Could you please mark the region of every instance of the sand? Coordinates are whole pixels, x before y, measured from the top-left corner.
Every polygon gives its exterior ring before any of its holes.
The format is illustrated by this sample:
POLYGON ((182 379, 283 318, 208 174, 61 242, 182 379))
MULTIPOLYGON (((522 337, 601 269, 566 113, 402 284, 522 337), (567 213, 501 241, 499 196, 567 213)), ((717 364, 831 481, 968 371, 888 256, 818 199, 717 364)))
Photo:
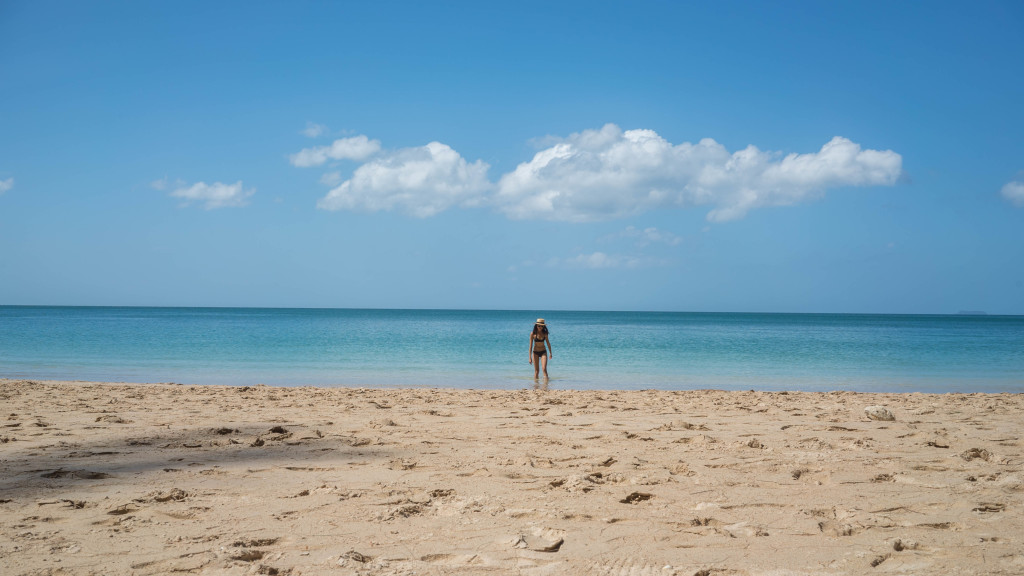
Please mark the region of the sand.
POLYGON ((684 575, 907 574, 1024 574, 1023 394, 906 394, 522 390, 342 389, 110 384, 0 380, 0 574, 509 574, 684 575), (869 420, 864 411, 881 405, 893 413, 896 421, 869 420))

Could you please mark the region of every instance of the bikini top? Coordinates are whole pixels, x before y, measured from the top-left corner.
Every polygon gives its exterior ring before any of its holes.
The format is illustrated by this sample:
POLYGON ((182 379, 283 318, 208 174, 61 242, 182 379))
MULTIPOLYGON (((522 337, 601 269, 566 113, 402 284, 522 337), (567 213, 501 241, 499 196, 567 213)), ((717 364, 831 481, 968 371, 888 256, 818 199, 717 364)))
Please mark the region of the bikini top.
POLYGON ((544 343, 547 338, 548 334, 544 332, 540 332, 532 335, 534 340, 534 345, 535 349, 544 349, 544 343))

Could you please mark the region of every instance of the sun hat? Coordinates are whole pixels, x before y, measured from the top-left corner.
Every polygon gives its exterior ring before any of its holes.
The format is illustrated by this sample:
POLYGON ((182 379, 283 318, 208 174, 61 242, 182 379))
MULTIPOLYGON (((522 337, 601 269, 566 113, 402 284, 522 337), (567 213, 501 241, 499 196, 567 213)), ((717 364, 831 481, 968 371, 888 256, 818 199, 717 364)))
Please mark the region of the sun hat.
POLYGON ((536 322, 536 324, 541 325, 545 325, 545 320, 542 318, 538 318, 536 322))

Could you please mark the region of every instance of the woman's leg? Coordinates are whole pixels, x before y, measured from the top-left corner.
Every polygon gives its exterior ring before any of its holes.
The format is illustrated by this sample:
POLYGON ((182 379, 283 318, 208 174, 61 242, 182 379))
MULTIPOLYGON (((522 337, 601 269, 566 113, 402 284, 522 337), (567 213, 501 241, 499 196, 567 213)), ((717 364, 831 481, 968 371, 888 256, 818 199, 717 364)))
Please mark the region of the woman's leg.
POLYGON ((533 365, 535 373, 534 378, 538 380, 541 360, 543 357, 539 356, 534 353, 532 358, 534 358, 533 365))
POLYGON ((547 368, 548 356, 545 354, 540 357, 540 359, 542 366, 543 371, 545 378, 548 378, 547 368))

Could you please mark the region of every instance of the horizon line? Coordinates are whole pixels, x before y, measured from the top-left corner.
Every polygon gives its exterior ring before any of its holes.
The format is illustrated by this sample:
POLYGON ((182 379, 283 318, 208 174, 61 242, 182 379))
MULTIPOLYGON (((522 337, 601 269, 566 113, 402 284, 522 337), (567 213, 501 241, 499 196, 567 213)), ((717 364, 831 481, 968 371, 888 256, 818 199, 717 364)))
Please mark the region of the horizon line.
POLYGON ((496 312, 593 313, 640 313, 663 314, 754 314, 777 315, 838 315, 881 316, 948 316, 971 317, 1020 317, 1024 314, 1002 313, 990 313, 985 311, 963 310, 952 312, 911 313, 903 312, 850 312, 790 311, 786 312, 772 311, 711 311, 606 309, 602 310, 542 308, 501 309, 497 308, 442 308, 359 307, 289 306, 225 306, 203 305, 194 306, 176 305, 89 305, 67 304, 0 304, 0 308, 139 308, 162 309, 213 309, 236 310, 332 310, 363 311, 419 311, 442 312, 496 312))

